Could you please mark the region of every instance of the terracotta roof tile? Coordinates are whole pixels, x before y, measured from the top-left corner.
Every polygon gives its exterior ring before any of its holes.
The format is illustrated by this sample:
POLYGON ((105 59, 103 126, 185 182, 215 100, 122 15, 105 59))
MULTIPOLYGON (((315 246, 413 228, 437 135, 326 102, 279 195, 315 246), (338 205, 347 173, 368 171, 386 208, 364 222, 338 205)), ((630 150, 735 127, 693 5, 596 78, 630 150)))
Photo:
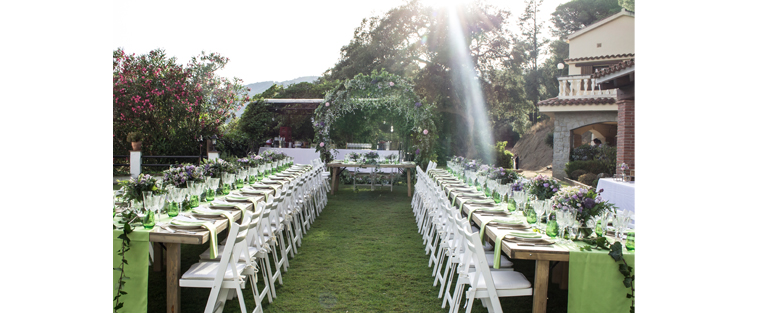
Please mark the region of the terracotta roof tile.
POLYGON ((597 71, 590 76, 593 78, 599 78, 603 76, 611 74, 634 66, 634 59, 631 59, 614 64, 605 69, 597 71))
POLYGON ((586 61, 591 60, 595 60, 611 58, 633 57, 634 57, 634 53, 630 53, 628 54, 604 55, 603 56, 583 57, 570 59, 566 59, 563 61, 567 62, 586 61))
POLYGON ((581 98, 563 99, 559 99, 555 97, 538 102, 537 106, 549 106, 572 105, 594 105, 611 104, 616 103, 617 99, 612 97, 592 98, 581 98))

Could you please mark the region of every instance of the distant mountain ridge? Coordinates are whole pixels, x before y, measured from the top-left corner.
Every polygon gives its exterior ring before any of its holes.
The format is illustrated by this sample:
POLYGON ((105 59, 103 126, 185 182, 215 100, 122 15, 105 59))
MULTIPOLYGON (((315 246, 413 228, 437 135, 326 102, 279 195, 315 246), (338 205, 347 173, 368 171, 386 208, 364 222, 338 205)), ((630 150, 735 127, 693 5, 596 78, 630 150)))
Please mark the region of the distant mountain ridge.
POLYGON ((253 83, 246 86, 246 87, 250 88, 249 95, 251 97, 256 94, 260 94, 269 88, 274 84, 282 85, 283 87, 287 87, 290 85, 299 83, 304 82, 313 82, 321 76, 304 76, 306 77, 301 77, 290 80, 280 82, 272 81, 268 81, 253 83))
MULTIPOLYGON (((307 82, 311 83, 318 79, 321 76, 305 76, 290 80, 279 82, 274 81, 270 81, 258 82, 246 85, 250 90, 248 93, 249 97, 253 97, 254 95, 262 93, 269 88, 274 84, 282 85, 283 87, 287 87, 291 85, 303 82, 307 82)), ((238 119, 243 113, 247 105, 246 105, 235 113, 238 119)))

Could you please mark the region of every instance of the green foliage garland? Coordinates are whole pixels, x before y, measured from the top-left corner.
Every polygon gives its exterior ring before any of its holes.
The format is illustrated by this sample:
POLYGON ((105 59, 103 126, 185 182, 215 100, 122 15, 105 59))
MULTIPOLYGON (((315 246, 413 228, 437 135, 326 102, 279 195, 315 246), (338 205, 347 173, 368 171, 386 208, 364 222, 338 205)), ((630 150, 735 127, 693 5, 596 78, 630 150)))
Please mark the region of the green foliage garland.
POLYGON ((414 92, 414 87, 410 81, 397 75, 391 74, 384 70, 380 72, 374 71, 369 75, 359 74, 352 79, 346 81, 327 93, 324 101, 315 111, 314 123, 316 151, 321 152, 321 159, 331 160, 330 148, 333 143, 330 135, 331 127, 340 117, 358 110, 371 110, 383 108, 404 117, 407 124, 412 126, 410 137, 413 143, 405 150, 415 153, 415 162, 425 165, 434 157, 433 146, 437 137, 435 124, 432 119, 433 104, 421 103, 419 98, 414 92))

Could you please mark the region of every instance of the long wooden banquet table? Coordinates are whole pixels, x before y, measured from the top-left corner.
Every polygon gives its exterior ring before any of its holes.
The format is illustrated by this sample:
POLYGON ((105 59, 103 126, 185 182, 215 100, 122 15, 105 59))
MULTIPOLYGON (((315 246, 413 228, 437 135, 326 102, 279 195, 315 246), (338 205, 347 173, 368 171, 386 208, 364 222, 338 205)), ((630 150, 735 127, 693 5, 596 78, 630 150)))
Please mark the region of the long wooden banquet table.
MULTIPOLYGON (((331 191, 332 196, 338 189, 339 183, 338 175, 342 168, 349 167, 372 168, 377 166, 371 164, 353 163, 346 163, 341 160, 334 160, 326 165, 331 168, 332 168, 331 191)), ((403 162, 399 164, 379 164, 380 168, 404 168, 408 169, 416 167, 416 164, 413 162, 403 162)), ((407 174, 408 196, 412 198, 412 188, 411 171, 406 169, 407 174)))
MULTIPOLYGON (((554 245, 544 246, 520 245, 513 241, 502 240, 501 245, 502 252, 510 258, 515 259, 532 260, 536 261, 533 291, 533 313, 545 313, 547 306, 547 294, 549 282, 550 262, 552 261, 569 262, 571 250, 580 251, 577 247, 555 243, 554 245)), ((474 211, 470 220, 479 227, 493 219, 508 216, 505 214, 482 213, 481 211, 474 211)), ((487 241, 494 245, 497 236, 514 231, 514 229, 503 228, 487 225, 485 231, 487 241)), ((432 176, 434 181, 438 184, 443 187, 445 192, 455 199, 454 205, 459 208, 462 201, 458 196, 461 193, 454 191, 448 186, 450 181, 439 180, 438 177, 445 174, 437 175, 432 176)), ((462 207, 462 211, 466 216, 470 214, 471 210, 468 203, 463 203, 462 207)), ((635 253, 623 250, 622 252, 631 256, 635 253)), ((457 184, 463 181, 456 181, 457 184)), ((625 298, 623 294, 621 298, 625 298)))
MULTIPOLYGON (((181 244, 196 245, 200 245, 208 243, 210 239, 210 235, 208 229, 182 231, 171 233, 157 227, 148 232, 148 241, 153 244, 154 256, 153 270, 156 271, 161 271, 161 258, 162 254, 160 244, 164 245, 166 249, 166 276, 167 312, 172 313, 181 312, 180 305, 180 297, 181 289, 179 285, 179 280, 181 276, 181 244)), ((225 217, 220 217, 212 221, 218 234, 228 228, 228 219, 225 217)), ((227 196, 219 196, 215 198, 228 202, 232 202, 244 206, 246 210, 255 211, 251 201, 233 201, 225 198, 227 196)), ((241 220, 242 216, 241 210, 234 209, 232 217, 235 222, 241 220)), ((256 203, 265 201, 264 195, 248 195, 256 201, 256 203)), ((156 223, 167 224, 171 219, 166 216, 156 223)), ((278 180, 284 186, 291 182, 287 180, 278 180)), ((199 206, 207 206, 208 202, 202 201, 199 206)), ((144 231, 140 225, 135 232, 144 231)), ((212 209, 223 209, 220 207, 212 207, 212 209)))

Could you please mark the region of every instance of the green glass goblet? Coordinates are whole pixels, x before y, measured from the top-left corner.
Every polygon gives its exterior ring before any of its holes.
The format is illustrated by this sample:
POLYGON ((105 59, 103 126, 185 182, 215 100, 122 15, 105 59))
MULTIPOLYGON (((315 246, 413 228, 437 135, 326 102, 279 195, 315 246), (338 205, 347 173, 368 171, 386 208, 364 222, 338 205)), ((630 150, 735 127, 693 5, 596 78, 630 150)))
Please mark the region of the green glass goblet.
POLYGON ((551 219, 551 217, 546 226, 546 234, 551 237, 554 238, 558 235, 559 231, 559 228, 556 219, 551 219))
POLYGON ((627 239, 625 245, 626 249, 629 251, 631 251, 635 250, 635 231, 629 231, 627 234, 627 239))

